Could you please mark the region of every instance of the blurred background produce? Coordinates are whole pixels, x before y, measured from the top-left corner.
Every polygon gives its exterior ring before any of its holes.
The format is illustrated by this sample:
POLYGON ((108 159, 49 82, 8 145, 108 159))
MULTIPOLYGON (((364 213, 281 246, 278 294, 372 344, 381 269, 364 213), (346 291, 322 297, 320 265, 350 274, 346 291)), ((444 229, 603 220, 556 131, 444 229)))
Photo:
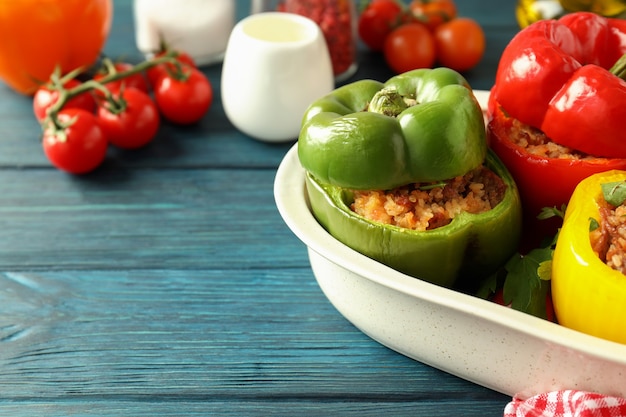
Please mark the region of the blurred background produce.
MULTIPOLYGON (((489 47, 480 23, 471 16, 464 16, 462 12, 462 4, 451 0, 367 0, 358 2, 359 15, 358 26, 359 39, 370 51, 380 52, 392 71, 398 73, 413 69, 440 66, 446 66, 461 72, 469 71, 481 62, 485 49, 489 47)), ((502 7, 511 10, 521 29, 538 20, 557 18, 576 11, 590 11, 600 15, 621 18, 626 17, 626 0, 517 0, 510 3, 502 3, 502 7)))
POLYGON ((468 71, 480 62, 486 47, 486 41, 483 29, 477 21, 470 17, 459 15, 456 3, 452 0, 412 0, 408 2, 402 2, 395 0, 373 0, 361 4, 358 26, 359 37, 367 47, 373 51, 382 52, 385 60, 394 73, 400 73, 419 68, 431 68, 435 66, 445 66, 461 72, 468 71))
POLYGON ((48 80, 57 66, 64 73, 83 67, 88 67, 96 61, 108 37, 113 11, 112 0, 20 0, 20 1, 0 1, 0 78, 18 93, 33 94, 40 85, 48 80))

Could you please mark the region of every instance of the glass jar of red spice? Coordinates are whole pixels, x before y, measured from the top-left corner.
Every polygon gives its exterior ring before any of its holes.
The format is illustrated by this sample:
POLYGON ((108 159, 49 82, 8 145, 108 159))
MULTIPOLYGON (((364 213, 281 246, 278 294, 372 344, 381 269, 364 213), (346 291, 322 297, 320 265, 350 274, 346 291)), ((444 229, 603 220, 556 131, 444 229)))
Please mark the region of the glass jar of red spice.
POLYGON ((325 37, 329 51, 336 82, 344 81, 355 73, 358 67, 356 48, 356 26, 357 18, 354 0, 280 0, 276 1, 260 0, 254 0, 252 4, 252 13, 268 11, 280 11, 299 14, 309 18, 317 23, 325 37))

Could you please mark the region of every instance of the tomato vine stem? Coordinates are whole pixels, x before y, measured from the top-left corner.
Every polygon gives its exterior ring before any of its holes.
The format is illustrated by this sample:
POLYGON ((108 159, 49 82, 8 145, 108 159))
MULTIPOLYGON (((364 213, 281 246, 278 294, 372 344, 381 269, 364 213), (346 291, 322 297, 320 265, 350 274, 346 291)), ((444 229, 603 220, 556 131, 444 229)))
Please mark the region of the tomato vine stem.
MULTIPOLYGON (((58 113, 68 101, 77 96, 84 93, 95 90, 101 91, 106 99, 110 100, 112 95, 109 89, 106 88, 105 84, 123 79, 127 77, 147 70, 158 65, 168 63, 176 65, 178 62, 176 58, 178 54, 176 51, 169 51, 161 56, 144 61, 137 64, 127 70, 116 72, 111 72, 98 80, 88 80, 70 89, 63 88, 63 83, 82 72, 78 69, 71 72, 67 75, 63 77, 53 76, 52 82, 54 87, 59 91, 59 99, 49 108, 47 118, 51 120, 56 129, 61 129, 65 128, 57 120, 58 113)), ((46 126, 48 122, 44 121, 43 125, 46 126)))

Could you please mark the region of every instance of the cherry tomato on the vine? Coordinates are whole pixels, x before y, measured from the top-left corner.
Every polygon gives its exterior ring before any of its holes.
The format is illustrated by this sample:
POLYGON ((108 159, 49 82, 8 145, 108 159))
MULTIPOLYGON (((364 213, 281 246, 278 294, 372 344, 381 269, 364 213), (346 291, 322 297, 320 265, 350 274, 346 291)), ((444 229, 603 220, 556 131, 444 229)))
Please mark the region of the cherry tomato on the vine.
POLYGON ((432 30, 441 24, 454 19, 457 17, 457 10, 455 2, 452 0, 413 0, 409 5, 409 9, 413 17, 419 21, 425 24, 432 30))
MULTIPOLYGON (((167 63, 153 66, 146 71, 147 78, 150 84, 150 85, 154 86, 156 82, 161 76, 165 74, 169 71, 175 72, 177 69, 174 64, 167 63)), ((183 51, 177 51, 176 59, 181 65, 185 65, 196 68, 196 64, 193 58, 187 53, 183 51)), ((154 55, 155 59, 162 56, 168 51, 162 51, 154 55)))
POLYGON ((53 165, 59 169, 74 174, 82 174, 92 171, 101 164, 106 155, 108 144, 105 134, 99 125, 96 116, 82 109, 67 108, 60 111, 57 116, 59 122, 66 126, 58 131, 50 122, 44 129, 42 141, 44 153, 53 165))
POLYGON ((482 28, 475 20, 465 17, 460 17, 440 25, 435 29, 434 34, 437 56, 437 61, 443 66, 451 68, 460 72, 469 70, 478 64, 484 54, 486 46, 486 39, 482 28))
MULTIPOLYGON (((33 111, 36 118, 40 123, 46 117, 48 108, 58 101, 59 95, 59 91, 55 89, 51 89, 46 86, 42 86, 37 89, 33 97, 33 111)), ((95 100, 92 94, 85 92, 71 99, 64 104, 63 108, 80 108, 93 113, 95 110, 95 100)), ((78 80, 74 79, 70 79, 62 86, 66 89, 70 89, 80 84, 78 80)))
POLYGON ((117 112, 111 110, 112 104, 107 101, 103 101, 99 103, 97 114, 99 124, 111 144, 126 149, 133 149, 141 147, 152 141, 158 131, 160 123, 160 116, 157 107, 150 97, 142 91, 135 88, 126 88, 113 93, 114 100, 121 103, 122 108, 117 112))
POLYGON ((387 36, 383 50, 385 59, 390 68, 397 73, 402 73, 411 70, 421 68, 431 68, 434 64, 436 55, 434 38, 431 32, 424 24, 418 23, 407 23, 396 28, 387 36))
POLYGON ((401 5, 396 0, 374 0, 368 4, 359 17, 358 24, 358 32, 361 39, 371 50, 378 51, 382 51, 384 46, 385 40, 389 33, 401 23, 401 17, 403 10, 401 5))
POLYGON ((168 74, 162 75, 156 82, 153 88, 157 106, 164 117, 174 123, 179 124, 190 124, 199 121, 205 114, 211 106, 213 98, 213 92, 211 84, 204 74, 196 68, 183 66, 182 71, 182 76, 175 76, 168 74))
MULTIPOLYGON (((107 83, 106 86, 111 92, 117 91, 122 85, 126 88, 135 88, 147 93, 150 91, 149 85, 145 75, 140 72, 138 72, 118 80, 107 83)), ((114 71, 118 73, 132 69, 134 67, 132 64, 124 62, 117 62, 113 64, 114 66, 114 71)), ((99 72, 92 77, 97 81, 98 81, 109 74, 106 72, 99 72)))

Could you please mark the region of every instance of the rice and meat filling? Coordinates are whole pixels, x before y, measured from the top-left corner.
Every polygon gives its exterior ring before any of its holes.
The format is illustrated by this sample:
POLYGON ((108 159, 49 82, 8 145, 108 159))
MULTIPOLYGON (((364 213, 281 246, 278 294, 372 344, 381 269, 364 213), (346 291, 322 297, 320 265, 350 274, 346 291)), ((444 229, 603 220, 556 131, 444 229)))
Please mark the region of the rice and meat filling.
POLYGON ((526 149, 528 153, 542 157, 549 158, 572 159, 589 159, 594 157, 580 152, 565 146, 557 144, 551 140, 540 130, 523 123, 516 119, 513 119, 510 128, 508 132, 508 136, 512 142, 526 149))
POLYGON ((599 208, 600 216, 599 227, 590 232, 590 238, 592 247, 594 251, 600 258, 605 263, 610 267, 626 275, 626 206, 623 204, 617 207, 614 207, 608 204, 599 208))
POLYGON ((449 224, 453 218, 463 212, 477 214, 490 210, 500 203, 504 197, 507 185, 492 171, 485 167, 481 167, 441 184, 412 184, 391 190, 354 191, 354 201, 351 206, 354 212, 370 220, 382 223, 419 231, 429 230, 449 224))
MULTIPOLYGON (((592 248, 602 261, 612 268, 626 275, 626 208, 625 204, 615 207, 607 203, 600 208, 600 216, 599 227, 590 232, 590 237, 592 248)), ((509 132, 509 138, 516 144, 526 149, 529 153, 548 158, 573 159, 593 159, 594 157, 552 142, 542 131, 525 124, 517 120, 513 120, 509 132)))

